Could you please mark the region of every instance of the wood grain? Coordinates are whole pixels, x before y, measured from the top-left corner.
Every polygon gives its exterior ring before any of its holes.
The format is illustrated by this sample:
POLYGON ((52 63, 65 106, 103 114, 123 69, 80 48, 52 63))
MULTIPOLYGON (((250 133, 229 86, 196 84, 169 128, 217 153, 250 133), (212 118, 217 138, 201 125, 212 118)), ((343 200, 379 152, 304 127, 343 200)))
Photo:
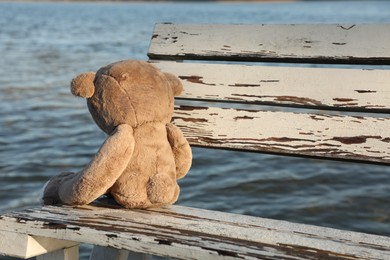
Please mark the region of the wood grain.
POLYGON ((157 24, 152 37, 148 55, 152 59, 177 59, 181 60, 190 59, 219 60, 256 61, 297 62, 320 63, 372 64, 390 64, 390 24, 364 24, 302 25, 271 25, 195 24, 157 24))
POLYGON ((184 87, 184 92, 179 98, 183 99, 230 102, 270 105, 276 105, 320 109, 343 110, 366 112, 390 113, 390 70, 337 69, 323 68, 304 68, 261 66, 254 66, 217 64, 161 62, 153 63, 163 71, 172 73, 181 79, 184 87))
POLYGON ((390 164, 390 131, 390 118, 360 117, 338 115, 307 113, 280 112, 219 108, 211 107, 179 106, 175 108, 174 124, 181 128, 191 145, 195 146, 230 149, 290 155, 365 162, 373 162, 383 164, 390 164))
POLYGON ((176 206, 150 210, 136 210, 116 209, 92 206, 74 207, 58 207, 51 206, 15 213, 9 213, 0 217, 0 229, 21 233, 59 238, 67 240, 83 242, 143 253, 149 253, 161 256, 168 256, 179 259, 320 259, 385 259, 390 257, 390 238, 340 230, 247 216, 176 206))

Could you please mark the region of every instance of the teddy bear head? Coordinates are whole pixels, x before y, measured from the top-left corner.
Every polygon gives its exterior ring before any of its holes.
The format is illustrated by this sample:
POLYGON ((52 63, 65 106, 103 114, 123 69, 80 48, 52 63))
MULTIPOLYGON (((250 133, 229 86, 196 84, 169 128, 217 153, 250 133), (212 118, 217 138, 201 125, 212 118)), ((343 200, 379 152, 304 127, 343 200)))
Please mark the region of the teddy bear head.
POLYGON ((180 95, 183 89, 182 85, 178 78, 168 73, 164 73, 151 64, 143 61, 126 60, 107 65, 99 69, 96 73, 92 72, 82 73, 72 80, 71 85, 71 91, 74 95, 86 98, 89 110, 93 118, 99 127, 109 135, 119 124, 127 124, 135 128, 143 124, 151 122, 156 122, 169 123, 172 117, 174 102, 174 96, 180 95))

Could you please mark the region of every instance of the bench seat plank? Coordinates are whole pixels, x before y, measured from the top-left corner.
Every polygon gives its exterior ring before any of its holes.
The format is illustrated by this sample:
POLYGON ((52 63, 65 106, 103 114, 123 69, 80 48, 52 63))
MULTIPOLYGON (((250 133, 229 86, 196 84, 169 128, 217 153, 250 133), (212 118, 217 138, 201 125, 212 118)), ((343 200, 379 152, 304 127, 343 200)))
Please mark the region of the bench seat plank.
POLYGON ((258 61, 297 62, 324 63, 390 64, 390 24, 363 24, 303 25, 281 25, 199 24, 157 24, 152 37, 148 55, 152 59, 192 59, 215 60, 258 61))
POLYGON ((116 209, 92 206, 72 207, 65 206, 59 207, 47 206, 40 209, 4 214, 0 219, 0 229, 83 242, 143 253, 149 253, 162 256, 168 256, 180 259, 231 259, 235 258, 248 259, 263 258, 270 259, 301 259, 336 258, 340 259, 359 258, 382 259, 390 257, 390 238, 354 232, 344 231, 301 224, 294 224, 282 221, 176 206, 150 210, 136 210, 116 209))
POLYGON ((191 106, 177 106, 174 113, 174 124, 181 128, 191 145, 206 147, 221 148, 299 156, 319 157, 324 158, 390 164, 390 131, 390 118, 360 117, 353 116, 288 112, 263 111, 239 109, 191 106))
POLYGON ((371 112, 390 112, 390 70, 333 69, 279 67, 212 64, 163 62, 159 62, 154 64, 165 72, 169 72, 179 77, 182 81, 184 88, 184 93, 178 98, 187 99, 232 102, 237 102, 268 105, 280 105, 311 108, 360 111, 371 112))

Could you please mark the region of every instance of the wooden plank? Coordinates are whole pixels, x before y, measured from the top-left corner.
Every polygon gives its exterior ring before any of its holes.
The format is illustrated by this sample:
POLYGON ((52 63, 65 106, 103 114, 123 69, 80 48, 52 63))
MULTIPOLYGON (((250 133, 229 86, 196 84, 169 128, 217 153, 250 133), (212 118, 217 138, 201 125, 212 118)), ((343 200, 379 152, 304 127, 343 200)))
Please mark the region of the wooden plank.
POLYGON ((152 37, 148 55, 152 59, 194 59, 217 60, 294 62, 325 63, 390 64, 390 24, 360 24, 306 25, 302 24, 282 25, 251 25, 201 24, 157 24, 152 37))
POLYGON ((390 113, 390 70, 333 69, 255 66, 216 64, 184 63, 168 62, 158 62, 154 64, 163 71, 174 74, 183 80, 184 92, 180 98, 185 99, 196 99, 213 101, 234 102, 269 105, 277 105, 324 109, 390 113))
POLYGON ((349 259, 353 258, 372 259, 385 259, 390 257, 390 238, 386 237, 293 223, 233 214, 210 211, 177 206, 150 210, 131 210, 89 206, 77 207, 60 207, 48 206, 41 209, 30 210, 22 212, 9 213, 0 217, 0 229, 22 233, 40 234, 45 236, 82 242, 162 256, 168 256, 179 259, 312 259, 349 259))
POLYGON ((315 157, 333 159, 390 164, 390 122, 390 118, 359 117, 338 115, 263 111, 209 107, 177 106, 174 112, 174 124, 181 128, 191 145, 196 146, 231 149, 289 155, 315 157))
POLYGON ((55 238, 51 238, 43 237, 38 233, 34 236, 27 233, 19 233, 12 231, 5 231, 0 228, 0 237, 3 239, 0 239, 0 255, 3 254, 10 256, 27 259, 32 257, 67 248, 76 247, 78 248, 78 243, 70 241, 66 241, 61 239, 55 238))

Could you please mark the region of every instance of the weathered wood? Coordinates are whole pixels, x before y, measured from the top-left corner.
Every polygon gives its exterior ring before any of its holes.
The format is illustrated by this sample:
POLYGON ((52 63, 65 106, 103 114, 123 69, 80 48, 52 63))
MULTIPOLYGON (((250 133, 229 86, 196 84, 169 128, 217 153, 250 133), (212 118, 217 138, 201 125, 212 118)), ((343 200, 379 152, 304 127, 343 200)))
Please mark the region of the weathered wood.
POLYGON ((278 67, 214 64, 159 62, 154 64, 163 71, 175 74, 182 80, 184 91, 180 98, 187 99, 232 102, 237 102, 268 105, 280 105, 310 108, 375 112, 390 112, 390 70, 335 69, 278 67))
POLYGON ((25 259, 55 251, 74 247, 78 248, 78 243, 70 241, 62 240, 57 237, 53 238, 42 237, 39 233, 33 235, 29 233, 18 233, 11 230, 3 230, 0 226, 0 254, 17 257, 25 259))
POLYGON ((3 215, 0 219, 0 229, 8 231, 23 233, 38 234, 49 237, 60 237, 64 239, 82 242, 145 253, 182 259, 232 259, 236 258, 247 259, 263 258, 270 259, 349 259, 353 258, 372 259, 385 259, 390 257, 390 238, 386 237, 313 226, 240 215, 176 206, 165 208, 149 210, 137 210, 115 209, 91 206, 75 207, 50 207, 3 215))
POLYGON ((390 164, 390 118, 361 117, 337 115, 287 112, 279 112, 207 107, 179 106, 175 108, 174 124, 181 128, 191 145, 206 147, 223 148, 250 151, 324 158, 390 164))
POLYGON ((152 37, 148 55, 152 59, 193 59, 216 60, 296 62, 323 63, 337 63, 378 64, 390 64, 390 24, 364 24, 302 25, 234 25, 212 24, 157 24, 152 37))

